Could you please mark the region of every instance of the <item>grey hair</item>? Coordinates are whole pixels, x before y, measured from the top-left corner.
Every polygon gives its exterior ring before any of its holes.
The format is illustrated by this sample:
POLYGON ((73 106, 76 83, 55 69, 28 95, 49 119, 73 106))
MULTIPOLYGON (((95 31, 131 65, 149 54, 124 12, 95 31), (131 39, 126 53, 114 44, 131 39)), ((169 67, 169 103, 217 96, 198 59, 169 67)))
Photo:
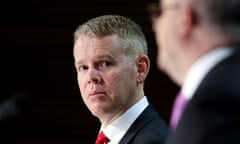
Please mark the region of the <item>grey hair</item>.
POLYGON ((195 7, 202 16, 201 18, 204 18, 204 20, 211 24, 215 27, 225 35, 233 42, 239 43, 240 41, 240 1, 238 0, 189 0, 193 2, 193 7, 195 7))
POLYGON ((132 20, 126 17, 117 15, 104 15, 94 18, 93 18, 84 23, 77 28, 74 34, 74 41, 76 41, 79 37, 80 36, 85 35, 100 38, 111 35, 115 35, 119 36, 121 45, 122 45, 122 49, 125 54, 129 56, 136 56, 142 54, 143 54, 147 55, 148 51, 146 39, 140 26, 132 20))

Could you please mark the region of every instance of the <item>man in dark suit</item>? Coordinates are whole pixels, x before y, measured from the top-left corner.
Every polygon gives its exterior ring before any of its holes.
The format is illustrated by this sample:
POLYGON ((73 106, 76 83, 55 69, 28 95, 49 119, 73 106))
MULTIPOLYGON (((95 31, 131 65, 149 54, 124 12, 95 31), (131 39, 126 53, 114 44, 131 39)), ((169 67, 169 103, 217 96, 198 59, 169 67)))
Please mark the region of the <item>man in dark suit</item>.
POLYGON ((173 109, 171 120, 171 133, 166 143, 171 144, 227 144, 240 143, 240 52, 240 0, 162 0, 160 4, 155 7, 153 15, 153 29, 156 35, 156 39, 158 46, 158 65, 160 69, 168 74, 172 80, 181 87, 181 90, 176 98, 173 109))
POLYGON ((143 89, 144 83, 149 71, 150 65, 150 61, 147 55, 147 43, 141 28, 134 22, 128 18, 116 15, 106 15, 91 19, 78 27, 75 32, 74 39, 74 52, 73 52, 78 79, 78 83, 83 101, 94 116, 95 116, 101 121, 101 127, 99 131, 99 136, 96 141, 96 144, 108 143, 109 144, 140 144, 154 143, 159 144, 163 143, 168 131, 168 127, 149 103, 143 89))

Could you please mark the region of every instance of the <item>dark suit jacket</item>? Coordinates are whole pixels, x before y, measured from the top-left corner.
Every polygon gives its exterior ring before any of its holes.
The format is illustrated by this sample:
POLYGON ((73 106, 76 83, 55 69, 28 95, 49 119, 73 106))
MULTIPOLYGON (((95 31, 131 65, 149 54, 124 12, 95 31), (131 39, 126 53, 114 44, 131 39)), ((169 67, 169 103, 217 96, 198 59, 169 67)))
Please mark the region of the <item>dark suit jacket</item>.
POLYGON ((195 93, 192 99, 187 106, 175 131, 169 137, 166 144, 240 144, 240 54, 239 50, 235 50, 235 54, 221 62, 210 71, 201 83, 199 87, 195 93))
POLYGON ((119 144, 163 144, 163 143, 165 139, 168 134, 168 127, 165 122, 161 119, 157 112, 151 107, 153 106, 148 106, 143 112, 135 121, 129 129, 122 139, 119 144))

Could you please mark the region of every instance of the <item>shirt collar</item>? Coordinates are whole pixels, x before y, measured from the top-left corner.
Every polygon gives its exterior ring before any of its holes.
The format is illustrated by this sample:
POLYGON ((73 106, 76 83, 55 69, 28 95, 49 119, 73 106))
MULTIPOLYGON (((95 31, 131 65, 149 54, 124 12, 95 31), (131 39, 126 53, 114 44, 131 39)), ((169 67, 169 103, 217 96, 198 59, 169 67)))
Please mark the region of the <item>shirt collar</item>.
POLYGON ((221 48, 217 48, 208 53, 202 57, 196 62, 193 65, 190 69, 188 73, 184 84, 182 88, 182 91, 186 99, 191 99, 193 95, 200 83, 209 71, 217 64, 221 61, 229 56, 233 53, 233 50, 229 48, 223 47, 221 48))
POLYGON ((133 123, 137 118, 144 110, 149 104, 147 99, 145 95, 143 98, 134 105, 128 109, 125 113, 115 120, 109 125, 104 129, 100 128, 104 131, 104 133, 110 140, 109 144, 115 144, 119 143, 119 142, 122 138, 133 123))

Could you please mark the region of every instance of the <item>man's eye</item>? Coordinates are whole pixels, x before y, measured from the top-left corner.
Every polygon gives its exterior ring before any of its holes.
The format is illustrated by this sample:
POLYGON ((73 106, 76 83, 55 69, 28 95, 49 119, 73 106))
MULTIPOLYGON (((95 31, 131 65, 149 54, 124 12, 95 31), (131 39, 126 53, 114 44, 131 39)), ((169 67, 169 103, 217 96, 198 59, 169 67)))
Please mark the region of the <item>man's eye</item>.
POLYGON ((84 66, 79 66, 78 69, 78 71, 83 71, 88 69, 88 67, 83 65, 84 66))
POLYGON ((111 63, 106 61, 102 62, 101 63, 101 67, 107 67, 111 66, 111 63))

